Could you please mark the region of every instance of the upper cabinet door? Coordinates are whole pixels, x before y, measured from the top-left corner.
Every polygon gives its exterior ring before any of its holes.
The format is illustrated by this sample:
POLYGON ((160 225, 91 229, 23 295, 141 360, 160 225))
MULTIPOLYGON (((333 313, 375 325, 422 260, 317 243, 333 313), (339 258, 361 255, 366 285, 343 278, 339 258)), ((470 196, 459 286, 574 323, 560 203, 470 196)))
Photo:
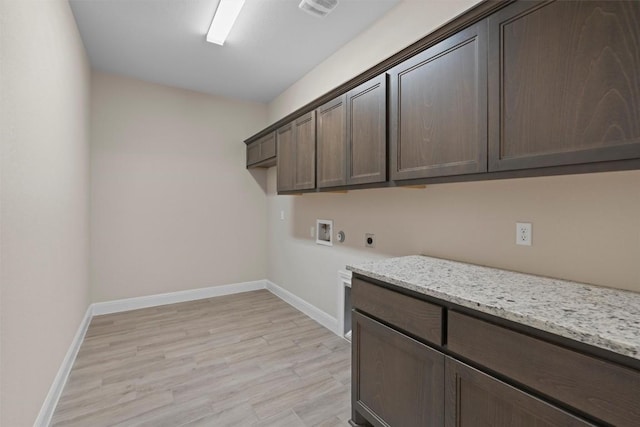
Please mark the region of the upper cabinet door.
POLYGON ((260 139, 260 160, 263 161, 275 157, 277 154, 276 139, 275 132, 271 132, 260 139))
POLYGON ((579 1, 531 2, 516 2, 489 17, 489 170, 494 171, 564 165, 640 157, 640 1, 579 1))
POLYGON ((248 145, 246 154, 247 160, 247 166, 257 163, 261 160, 261 145, 260 141, 255 141, 248 145))
POLYGON ((277 161, 277 192, 294 190, 295 156, 294 122, 292 122, 276 130, 277 150, 278 154, 277 161))
POLYGON ((315 184, 316 172, 315 168, 316 164, 316 128, 315 111, 312 111, 295 120, 294 124, 295 144, 295 156, 294 179, 293 186, 295 190, 310 189, 315 189, 315 184))
POLYGON ((474 173, 487 171, 487 82, 486 21, 481 21, 422 52, 390 70, 390 166, 391 179, 399 180, 474 173))
POLYGON ((346 122, 346 95, 342 95, 325 104, 317 109, 317 183, 319 188, 347 185, 347 180, 346 167, 347 161, 346 157, 347 153, 346 122))
POLYGON ((347 137, 348 143, 347 162, 348 184, 354 184, 384 182, 387 178, 387 128, 386 124, 387 108, 387 77, 386 73, 368 81, 348 92, 347 97, 347 137))

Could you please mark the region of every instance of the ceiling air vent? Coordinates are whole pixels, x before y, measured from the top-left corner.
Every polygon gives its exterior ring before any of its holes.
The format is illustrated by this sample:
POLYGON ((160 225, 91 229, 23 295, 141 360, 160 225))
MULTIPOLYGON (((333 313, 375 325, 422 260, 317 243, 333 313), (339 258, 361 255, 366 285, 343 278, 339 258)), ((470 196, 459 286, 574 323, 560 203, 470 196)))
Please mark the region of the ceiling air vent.
POLYGON ((300 4, 299 3, 299 8, 315 16, 320 17, 324 17, 332 11, 338 4, 338 0, 302 0, 300 4))

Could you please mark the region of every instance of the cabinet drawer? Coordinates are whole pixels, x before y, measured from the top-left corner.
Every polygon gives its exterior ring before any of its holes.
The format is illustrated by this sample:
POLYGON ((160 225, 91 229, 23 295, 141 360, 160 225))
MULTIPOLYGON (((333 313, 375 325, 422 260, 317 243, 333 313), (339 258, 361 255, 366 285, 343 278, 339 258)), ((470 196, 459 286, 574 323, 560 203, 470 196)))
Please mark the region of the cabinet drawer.
POLYGON ((640 406, 637 401, 640 394, 640 372, 573 351, 508 329, 455 312, 450 312, 448 319, 448 336, 447 345, 450 350, 481 365, 575 408, 608 423, 618 426, 640 426, 640 406))
POLYGON ((442 346, 442 324, 443 308, 439 306, 389 290, 385 288, 354 278, 352 282, 352 306, 357 309, 427 341, 442 346))

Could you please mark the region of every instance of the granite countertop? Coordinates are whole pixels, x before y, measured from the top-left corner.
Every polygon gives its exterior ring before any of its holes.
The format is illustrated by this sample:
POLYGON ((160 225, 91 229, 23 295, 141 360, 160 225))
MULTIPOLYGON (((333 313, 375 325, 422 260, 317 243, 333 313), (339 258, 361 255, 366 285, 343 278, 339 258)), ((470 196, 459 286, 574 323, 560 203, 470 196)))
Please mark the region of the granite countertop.
POLYGON ((349 271, 426 295, 509 320, 640 360, 640 293, 619 290, 514 272, 418 255, 394 258, 347 266, 349 271))

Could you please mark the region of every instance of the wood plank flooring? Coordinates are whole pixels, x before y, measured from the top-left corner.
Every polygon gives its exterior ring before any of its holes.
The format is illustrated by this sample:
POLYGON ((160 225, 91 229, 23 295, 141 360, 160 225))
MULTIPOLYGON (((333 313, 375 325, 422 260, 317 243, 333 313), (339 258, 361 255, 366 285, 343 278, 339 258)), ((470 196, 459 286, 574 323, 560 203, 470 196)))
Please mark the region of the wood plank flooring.
POLYGON ((346 426, 350 417, 350 344, 265 290, 252 292, 94 317, 87 332, 52 420, 52 426, 186 426, 346 426))

